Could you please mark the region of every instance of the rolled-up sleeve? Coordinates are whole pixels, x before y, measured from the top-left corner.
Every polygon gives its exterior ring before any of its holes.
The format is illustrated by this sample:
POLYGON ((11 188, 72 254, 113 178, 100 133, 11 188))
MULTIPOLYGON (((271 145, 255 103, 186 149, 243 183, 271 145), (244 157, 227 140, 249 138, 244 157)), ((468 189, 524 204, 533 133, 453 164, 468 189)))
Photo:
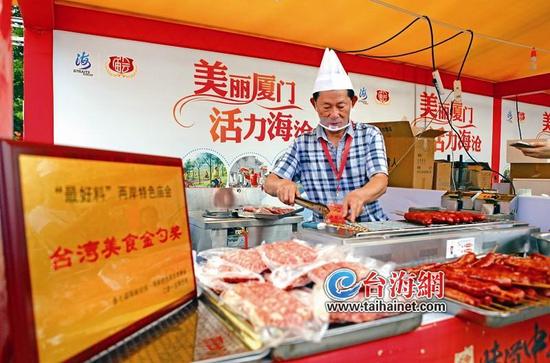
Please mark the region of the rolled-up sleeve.
POLYGON ((388 169, 386 151, 383 137, 380 131, 377 127, 373 127, 374 129, 373 133, 372 138, 368 145, 369 149, 366 160, 367 166, 367 175, 369 179, 376 174, 381 173, 388 175, 388 169))

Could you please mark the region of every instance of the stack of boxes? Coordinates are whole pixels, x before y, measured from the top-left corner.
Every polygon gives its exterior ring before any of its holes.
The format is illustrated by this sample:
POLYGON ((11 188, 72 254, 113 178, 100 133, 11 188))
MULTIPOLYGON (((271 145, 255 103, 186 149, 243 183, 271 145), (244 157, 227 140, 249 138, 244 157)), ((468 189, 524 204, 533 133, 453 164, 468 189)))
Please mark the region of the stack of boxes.
POLYGON ((389 173, 389 186, 397 187, 423 189, 432 189, 434 184, 434 162, 435 138, 445 133, 445 130, 440 130, 430 129, 424 130, 417 128, 413 128, 408 121, 399 121, 395 122, 390 122, 370 123, 379 128, 384 137, 388 161, 389 173))

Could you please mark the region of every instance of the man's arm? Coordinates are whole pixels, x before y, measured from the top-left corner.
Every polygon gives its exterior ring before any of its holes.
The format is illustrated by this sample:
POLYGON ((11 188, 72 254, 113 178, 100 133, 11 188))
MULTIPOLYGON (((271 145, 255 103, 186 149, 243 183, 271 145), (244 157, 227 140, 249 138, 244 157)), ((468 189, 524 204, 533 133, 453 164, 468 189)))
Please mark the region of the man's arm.
POLYGON ((264 191, 269 194, 273 196, 277 197, 284 203, 288 205, 294 205, 294 198, 299 195, 297 185, 292 181, 287 179, 281 178, 277 175, 271 172, 266 179, 264 186, 264 191))
POLYGON ((536 158, 542 158, 540 159, 550 158, 550 140, 544 140, 546 141, 531 142, 529 143, 535 147, 531 148, 520 148, 524 155, 536 158))
POLYGON ((344 216, 348 216, 351 222, 355 222, 355 220, 362 212, 365 204, 369 203, 376 200, 386 192, 388 181, 388 175, 381 173, 379 173, 372 176, 370 180, 362 187, 351 192, 346 195, 343 202, 343 210, 344 216))

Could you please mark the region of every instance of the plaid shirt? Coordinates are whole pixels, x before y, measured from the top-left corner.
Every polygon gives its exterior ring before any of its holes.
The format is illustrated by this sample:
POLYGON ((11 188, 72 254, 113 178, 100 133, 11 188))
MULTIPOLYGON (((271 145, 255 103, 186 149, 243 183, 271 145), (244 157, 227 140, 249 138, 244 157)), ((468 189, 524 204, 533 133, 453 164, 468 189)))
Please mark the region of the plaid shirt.
MULTIPOLYGON (((353 137, 347 162, 340 183, 340 190, 341 200, 336 199, 337 180, 325 155, 319 139, 322 138, 326 140, 333 160, 336 162, 337 170, 340 169, 341 159, 345 144, 346 136, 342 137, 337 148, 329 142, 323 128, 319 126, 315 129, 298 137, 287 152, 277 163, 272 172, 283 178, 301 183, 309 199, 326 204, 337 202, 341 202, 346 194, 365 185, 373 175, 379 173, 388 174, 387 162, 384 141, 381 133, 377 127, 362 123, 347 128, 346 133, 353 137)), ((355 221, 361 222, 388 220, 377 200, 365 205, 363 212, 355 221)), ((314 214, 314 220, 321 220, 321 216, 314 214)))

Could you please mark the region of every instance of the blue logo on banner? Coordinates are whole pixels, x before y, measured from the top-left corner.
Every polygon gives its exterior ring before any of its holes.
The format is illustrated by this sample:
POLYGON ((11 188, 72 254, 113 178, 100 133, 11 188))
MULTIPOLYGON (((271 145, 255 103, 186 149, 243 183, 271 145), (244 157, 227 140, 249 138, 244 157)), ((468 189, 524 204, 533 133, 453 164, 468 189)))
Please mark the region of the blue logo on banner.
POLYGON ((91 63, 89 58, 90 54, 84 51, 81 53, 77 53, 75 64, 79 69, 84 70, 88 69, 91 67, 91 63))
POLYGON ((508 122, 512 122, 513 120, 513 115, 511 110, 508 110, 507 114, 506 115, 506 119, 508 122))
POLYGON ((342 268, 334 271, 325 279, 324 288, 326 295, 331 299, 335 301, 345 301, 357 296, 362 285, 361 281, 357 281, 357 275, 353 270, 346 268, 342 268))
POLYGON ((367 95, 367 91, 366 87, 361 87, 359 91, 359 95, 358 93, 359 99, 364 100, 366 100, 368 96, 367 95))

